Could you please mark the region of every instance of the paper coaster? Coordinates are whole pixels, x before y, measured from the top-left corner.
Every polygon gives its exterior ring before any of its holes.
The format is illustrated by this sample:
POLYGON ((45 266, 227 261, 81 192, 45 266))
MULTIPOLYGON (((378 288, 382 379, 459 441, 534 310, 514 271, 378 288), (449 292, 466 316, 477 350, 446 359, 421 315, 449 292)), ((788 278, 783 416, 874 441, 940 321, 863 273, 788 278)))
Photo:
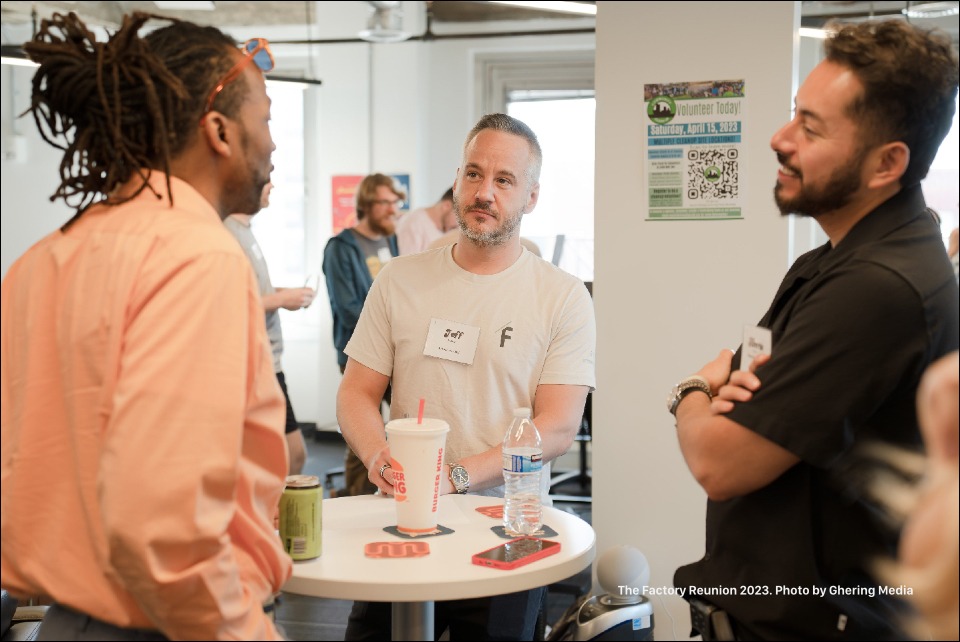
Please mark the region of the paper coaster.
POLYGON ((559 534, 554 529, 544 524, 539 532, 535 534, 527 536, 510 535, 506 533, 502 525, 493 527, 490 529, 499 537, 505 539, 514 539, 518 537, 533 537, 542 539, 543 538, 555 537, 559 534))
POLYGON ((476 508, 476 511, 488 517, 498 519, 502 519, 503 515, 503 507, 502 503, 497 505, 484 506, 476 508))
POLYGON ((454 530, 440 525, 437 526, 437 530, 429 533, 417 534, 408 534, 400 532, 395 525, 382 528, 384 531, 392 535, 405 539, 410 539, 414 540, 423 539, 431 537, 449 534, 455 532, 454 530))
POLYGON ((420 541, 402 542, 389 541, 391 542, 371 542, 365 545, 364 551, 365 557, 376 558, 405 558, 422 557, 430 554, 429 543, 420 541))

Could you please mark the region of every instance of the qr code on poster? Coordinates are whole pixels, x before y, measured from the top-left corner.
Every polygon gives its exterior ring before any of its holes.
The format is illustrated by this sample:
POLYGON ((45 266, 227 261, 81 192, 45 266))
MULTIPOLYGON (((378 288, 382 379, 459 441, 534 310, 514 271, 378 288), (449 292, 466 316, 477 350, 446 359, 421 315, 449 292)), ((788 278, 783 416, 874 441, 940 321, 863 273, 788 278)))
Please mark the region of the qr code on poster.
POLYGON ((738 197, 739 181, 739 148, 690 148, 687 153, 687 199, 692 200, 717 199, 729 199, 738 197))

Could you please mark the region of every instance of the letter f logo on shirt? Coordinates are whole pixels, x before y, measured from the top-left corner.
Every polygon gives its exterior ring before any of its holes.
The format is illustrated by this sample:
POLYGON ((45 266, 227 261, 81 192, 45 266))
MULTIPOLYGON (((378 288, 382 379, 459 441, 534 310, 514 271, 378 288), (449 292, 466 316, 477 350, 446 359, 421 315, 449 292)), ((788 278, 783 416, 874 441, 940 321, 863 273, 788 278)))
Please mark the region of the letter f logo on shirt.
POLYGON ((500 347, 504 347, 505 341, 512 338, 509 332, 513 331, 513 327, 507 326, 501 330, 501 334, 500 347))

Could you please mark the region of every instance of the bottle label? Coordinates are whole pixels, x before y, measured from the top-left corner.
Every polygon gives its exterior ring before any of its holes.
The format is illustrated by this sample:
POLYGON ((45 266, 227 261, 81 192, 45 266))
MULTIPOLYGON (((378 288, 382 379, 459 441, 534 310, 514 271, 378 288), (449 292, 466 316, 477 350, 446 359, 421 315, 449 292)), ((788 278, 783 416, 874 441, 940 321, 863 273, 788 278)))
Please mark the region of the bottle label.
POLYGON ((542 453, 535 453, 531 455, 524 455, 504 453, 502 457, 502 467, 505 472, 522 473, 533 473, 542 471, 542 453))

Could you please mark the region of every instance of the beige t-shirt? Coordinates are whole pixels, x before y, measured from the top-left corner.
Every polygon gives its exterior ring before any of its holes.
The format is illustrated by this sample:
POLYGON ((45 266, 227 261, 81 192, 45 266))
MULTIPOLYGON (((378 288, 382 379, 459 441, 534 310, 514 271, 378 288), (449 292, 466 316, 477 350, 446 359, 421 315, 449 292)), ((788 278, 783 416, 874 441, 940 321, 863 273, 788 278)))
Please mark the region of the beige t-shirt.
MULTIPOLYGON (((460 237, 460 232, 459 228, 454 228, 431 242, 428 249, 432 249, 439 248, 454 244, 458 242, 460 237)), ((542 257, 541 251, 538 245, 531 240, 524 237, 520 237, 521 245, 538 257, 542 257)), ((401 252, 406 253, 401 246, 401 252)))
MULTIPOLYGON (((513 265, 496 275, 477 275, 461 269, 452 259, 450 246, 395 259, 382 269, 367 298, 356 329, 345 350, 348 356, 392 379, 391 418, 417 417, 420 397, 426 400, 424 416, 442 418, 450 424, 445 459, 448 463, 482 452, 501 442, 516 407, 533 407, 538 384, 595 385, 595 357, 596 330, 592 301, 582 281, 525 251, 513 265), (479 338, 470 364, 424 355, 432 319, 476 329, 479 338)), ((502 494, 502 487, 483 494, 502 494)), ((549 471, 542 476, 545 487, 549 480, 549 471)))

